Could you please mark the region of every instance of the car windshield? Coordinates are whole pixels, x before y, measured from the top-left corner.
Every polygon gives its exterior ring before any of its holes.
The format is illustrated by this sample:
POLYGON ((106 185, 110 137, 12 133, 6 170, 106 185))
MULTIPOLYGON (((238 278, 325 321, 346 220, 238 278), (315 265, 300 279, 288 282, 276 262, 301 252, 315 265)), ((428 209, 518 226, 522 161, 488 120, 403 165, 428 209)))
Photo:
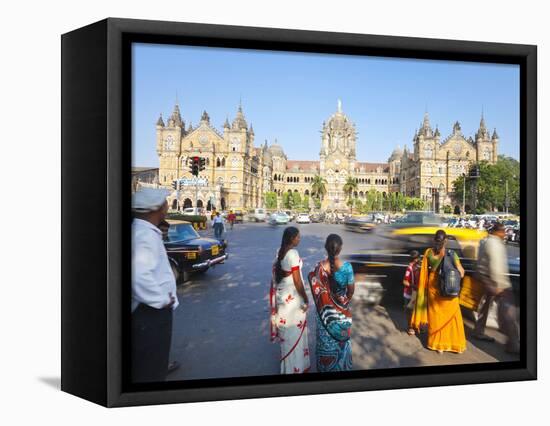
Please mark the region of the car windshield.
POLYGON ((192 239, 196 238, 200 238, 199 234, 194 229, 191 224, 179 224, 177 225, 171 225, 168 232, 168 241, 183 241, 192 239))
POLYGON ((441 224, 441 218, 434 214, 414 213, 410 213, 402 217, 399 221, 399 223, 418 224, 432 224, 436 225, 441 224))

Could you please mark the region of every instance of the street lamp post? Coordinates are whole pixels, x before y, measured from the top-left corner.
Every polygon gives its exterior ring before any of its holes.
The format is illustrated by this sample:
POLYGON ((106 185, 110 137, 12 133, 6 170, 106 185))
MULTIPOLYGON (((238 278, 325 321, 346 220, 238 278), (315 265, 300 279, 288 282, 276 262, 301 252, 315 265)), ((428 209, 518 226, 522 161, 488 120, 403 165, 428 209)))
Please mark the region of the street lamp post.
POLYGON ((505 210, 506 214, 508 214, 509 206, 508 189, 508 179, 506 179, 505 184, 505 210))
POLYGON ((462 204, 462 213, 464 216, 465 212, 465 203, 466 185, 466 174, 464 173, 462 174, 463 178, 463 187, 462 204))

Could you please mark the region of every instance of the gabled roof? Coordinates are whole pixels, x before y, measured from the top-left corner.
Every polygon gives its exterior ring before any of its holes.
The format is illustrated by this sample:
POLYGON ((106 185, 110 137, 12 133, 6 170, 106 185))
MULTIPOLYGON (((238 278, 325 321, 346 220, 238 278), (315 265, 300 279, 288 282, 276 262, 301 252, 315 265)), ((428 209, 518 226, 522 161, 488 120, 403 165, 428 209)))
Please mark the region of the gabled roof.
POLYGON ((297 160, 287 160, 286 165, 286 170, 289 171, 317 172, 319 171, 319 161, 297 160))

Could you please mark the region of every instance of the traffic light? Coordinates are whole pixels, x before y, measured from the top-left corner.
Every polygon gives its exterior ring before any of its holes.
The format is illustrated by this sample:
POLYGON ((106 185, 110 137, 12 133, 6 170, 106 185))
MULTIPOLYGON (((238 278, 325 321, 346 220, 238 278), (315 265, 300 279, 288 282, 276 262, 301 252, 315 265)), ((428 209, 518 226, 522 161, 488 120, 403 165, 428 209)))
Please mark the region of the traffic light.
POLYGON ((201 157, 200 160, 200 164, 199 171, 203 171, 205 170, 206 160, 206 159, 201 157))
POLYGON ((190 171, 193 176, 198 176, 199 172, 200 162, 200 158, 197 156, 190 158, 190 171))

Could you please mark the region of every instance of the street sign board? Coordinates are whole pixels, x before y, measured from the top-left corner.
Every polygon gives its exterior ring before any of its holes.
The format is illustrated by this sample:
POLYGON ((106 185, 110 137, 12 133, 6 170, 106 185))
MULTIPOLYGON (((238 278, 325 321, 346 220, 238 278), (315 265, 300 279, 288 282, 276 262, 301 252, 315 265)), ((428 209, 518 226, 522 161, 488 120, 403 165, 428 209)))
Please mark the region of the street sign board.
POLYGON ((204 178, 200 178, 194 177, 192 178, 180 178, 179 183, 180 181, 180 186, 208 186, 208 179, 204 178))

